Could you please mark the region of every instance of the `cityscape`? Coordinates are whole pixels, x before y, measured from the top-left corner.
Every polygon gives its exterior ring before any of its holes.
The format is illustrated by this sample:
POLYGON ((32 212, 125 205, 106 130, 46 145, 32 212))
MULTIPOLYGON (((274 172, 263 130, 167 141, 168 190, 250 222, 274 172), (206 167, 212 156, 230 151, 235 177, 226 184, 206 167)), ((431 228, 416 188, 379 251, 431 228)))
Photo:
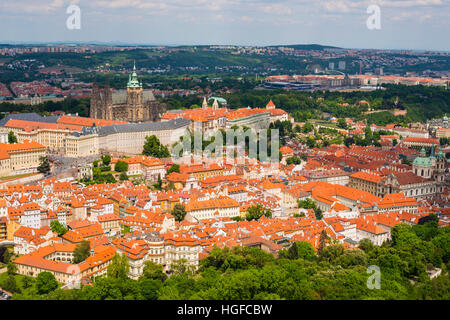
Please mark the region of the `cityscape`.
MULTIPOLYGON (((215 317, 219 311, 209 307, 197 307, 188 300, 240 301, 311 300, 450 300, 450 233, 450 51, 437 49, 362 48, 316 40, 316 44, 285 44, 269 38, 272 44, 213 44, 189 44, 169 45, 155 40, 127 42, 119 32, 116 40, 22 38, 16 29, 17 38, 0 43, 0 300, 51 300, 178 300, 172 315, 215 317)), ((69 32, 79 31, 84 1, 47 1, 45 15, 62 7, 69 32)), ((270 315, 272 304, 241 306, 222 306, 222 315, 270 315)), ((117 7, 132 10, 156 10, 162 17, 176 2, 166 5, 137 0, 134 9, 116 0, 117 7)), ((434 1, 411 4, 433 14, 434 1)), ((14 12, 15 6, 7 1, 0 8, 14 12)), ((449 10, 447 1, 437 1, 438 9, 449 10)), ((16 2, 34 9, 30 1, 16 2)), ((194 0, 190 10, 200 10, 194 0)), ((269 10, 281 10, 281 4, 269 10)))

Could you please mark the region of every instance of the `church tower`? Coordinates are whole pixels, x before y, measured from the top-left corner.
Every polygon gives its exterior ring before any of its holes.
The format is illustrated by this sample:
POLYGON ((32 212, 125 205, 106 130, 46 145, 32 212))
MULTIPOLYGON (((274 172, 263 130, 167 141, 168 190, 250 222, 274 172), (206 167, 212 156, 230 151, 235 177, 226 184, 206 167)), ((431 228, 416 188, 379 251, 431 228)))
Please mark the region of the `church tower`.
POLYGON ((136 122, 143 121, 145 118, 143 102, 143 89, 142 82, 139 82, 136 70, 136 66, 134 63, 133 71, 131 75, 129 76, 129 80, 127 84, 127 95, 128 115, 128 119, 132 122, 136 122))
POLYGON ((214 99, 214 101, 212 107, 213 110, 217 110, 219 109, 219 105, 217 99, 214 99))
POLYGON ((102 115, 101 119, 111 119, 113 118, 112 113, 112 89, 110 88, 108 75, 106 78, 103 99, 103 104, 102 115))
POLYGON ((446 160, 442 150, 440 150, 436 157, 434 174, 434 178, 436 182, 437 188, 437 193, 441 193, 444 191, 445 181, 445 166, 446 160))
POLYGON ((96 75, 93 84, 91 100, 90 113, 90 117, 93 118, 98 118, 98 110, 101 104, 101 100, 99 87, 97 82, 96 75))
POLYGON ((202 105, 202 109, 207 109, 208 106, 207 102, 206 97, 204 97, 202 105))

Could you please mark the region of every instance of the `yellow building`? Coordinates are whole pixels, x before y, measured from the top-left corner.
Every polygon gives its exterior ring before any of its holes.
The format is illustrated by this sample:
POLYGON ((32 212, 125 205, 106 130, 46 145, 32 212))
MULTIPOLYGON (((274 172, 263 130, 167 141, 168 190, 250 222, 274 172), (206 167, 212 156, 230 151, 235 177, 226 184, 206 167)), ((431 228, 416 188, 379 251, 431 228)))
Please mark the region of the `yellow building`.
POLYGON ((35 141, 47 147, 50 152, 63 152, 65 147, 65 140, 67 136, 72 136, 73 132, 79 132, 82 130, 81 126, 65 124, 39 122, 10 119, 5 125, 2 131, 12 131, 16 135, 18 142, 24 142, 27 140, 35 141))
POLYGON ((7 239, 7 229, 8 221, 6 217, 0 217, 0 241, 8 240, 7 239))
POLYGON ((436 130, 436 137, 437 139, 444 138, 450 138, 450 128, 440 128, 436 130))
POLYGON ((13 261, 17 266, 19 274, 35 277, 42 272, 49 272, 53 274, 58 282, 69 284, 77 284, 83 279, 89 278, 93 276, 100 276, 106 274, 107 268, 111 262, 115 254, 116 250, 113 246, 98 246, 93 248, 93 253, 84 261, 78 264, 72 264, 73 252, 76 246, 73 244, 66 244, 54 243, 51 245, 43 247, 31 253, 24 255, 13 261))
POLYGON ((14 241, 14 234, 21 226, 18 220, 11 220, 11 218, 9 222, 7 225, 7 240, 10 241, 14 241))
POLYGON ((22 143, 6 144, 0 143, 0 174, 3 176, 23 174, 36 172, 37 168, 40 164, 40 158, 46 156, 46 147, 39 143, 34 141, 29 141, 27 140, 22 143))
POLYGON ((229 169, 232 167, 229 165, 221 166, 217 164, 214 163, 209 165, 205 164, 192 165, 186 166, 180 166, 180 173, 183 174, 193 174, 195 178, 199 181, 204 179, 207 178, 220 176, 224 175, 225 169, 229 169))
POLYGON ((65 139, 65 155, 69 157, 83 157, 95 155, 99 154, 98 135, 94 134, 90 135, 83 135, 79 136, 77 135, 67 136, 65 139))

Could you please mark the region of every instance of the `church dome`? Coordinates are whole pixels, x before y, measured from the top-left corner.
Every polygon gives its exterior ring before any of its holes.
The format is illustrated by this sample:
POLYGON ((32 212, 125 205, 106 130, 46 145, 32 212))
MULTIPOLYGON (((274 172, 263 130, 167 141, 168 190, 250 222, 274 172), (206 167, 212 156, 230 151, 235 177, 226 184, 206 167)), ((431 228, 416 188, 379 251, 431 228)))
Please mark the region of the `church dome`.
POLYGON ((430 158, 424 157, 416 157, 413 162, 414 165, 429 166, 433 165, 432 164, 432 162, 430 158))

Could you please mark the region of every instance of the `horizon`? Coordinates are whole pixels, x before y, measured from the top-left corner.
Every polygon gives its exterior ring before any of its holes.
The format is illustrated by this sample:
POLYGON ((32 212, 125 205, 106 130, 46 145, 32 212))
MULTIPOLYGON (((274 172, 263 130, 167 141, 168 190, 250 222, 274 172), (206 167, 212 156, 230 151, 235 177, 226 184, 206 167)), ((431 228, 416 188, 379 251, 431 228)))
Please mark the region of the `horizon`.
POLYGON ((4 41, 0 40, 0 46, 4 45, 13 46, 40 46, 63 45, 68 45, 66 46, 75 45, 79 46, 82 45, 105 46, 132 47, 174 47, 172 48, 181 47, 197 47, 220 46, 252 47, 282 47, 305 46, 320 46, 326 48, 349 50, 369 50, 392 51, 411 51, 418 52, 422 51, 439 52, 450 52, 450 49, 439 50, 423 48, 412 49, 410 48, 380 48, 358 47, 349 47, 317 43, 302 43, 280 44, 261 45, 253 44, 244 44, 228 43, 224 44, 210 43, 209 44, 203 43, 199 44, 179 43, 169 43, 165 44, 161 43, 138 43, 115 41, 104 42, 88 41, 64 41, 44 42, 22 41, 4 41))
POLYGON ((0 38, 5 43, 118 43, 138 45, 148 45, 153 42, 163 46, 194 46, 212 42, 218 45, 256 46, 261 47, 299 43, 321 43, 344 48, 390 50, 450 51, 450 37, 448 37, 450 0, 321 0, 311 3, 305 0, 192 0, 188 1, 174 0, 110 0, 5 0, 0 3, 0 38), (378 8, 379 24, 370 26, 373 13, 370 9, 374 4, 378 8))

